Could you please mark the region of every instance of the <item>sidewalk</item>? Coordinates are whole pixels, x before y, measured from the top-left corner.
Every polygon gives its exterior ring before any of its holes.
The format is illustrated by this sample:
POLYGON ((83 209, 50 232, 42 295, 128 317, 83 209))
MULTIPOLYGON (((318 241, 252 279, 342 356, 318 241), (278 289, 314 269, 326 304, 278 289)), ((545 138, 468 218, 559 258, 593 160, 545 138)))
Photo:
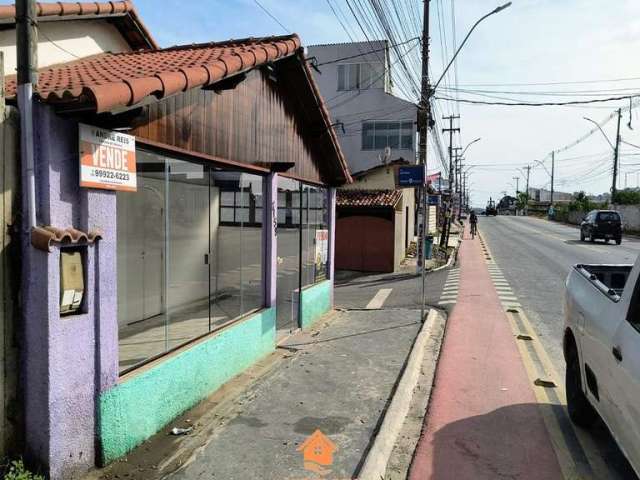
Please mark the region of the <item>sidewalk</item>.
POLYGON ((449 318, 428 414, 410 472, 410 480, 436 479, 477 480, 498 478, 554 480, 563 478, 538 406, 506 317, 492 283, 481 249, 480 241, 464 240, 459 253, 461 270, 458 302, 449 318))
POLYGON ((302 453, 296 450, 318 428, 337 446, 328 478, 353 478, 368 449, 421 324, 418 310, 379 311, 348 311, 336 313, 326 326, 327 318, 321 319, 318 331, 295 334, 284 346, 290 355, 250 389, 239 403, 236 415, 225 424, 217 428, 204 446, 183 467, 167 478, 185 480, 206 478, 233 479, 290 479, 315 478, 315 474, 304 469, 302 453))
MULTIPOLYGON (((354 479, 369 452, 416 338, 423 324, 419 320, 419 309, 394 309, 387 310, 358 310, 333 312, 320 319, 313 329, 295 334, 274 353, 226 385, 211 397, 182 415, 160 432, 127 456, 102 469, 91 472, 85 480, 181 480, 210 479, 239 480, 256 479, 267 480, 354 479), (304 455, 298 448, 319 429, 336 448, 326 475, 321 476, 305 468, 304 455), (174 426, 194 428, 188 435, 174 436, 169 433, 174 426)), ((435 356, 425 352, 425 362, 435 363, 435 356)), ((408 468, 408 458, 403 464, 408 468)))

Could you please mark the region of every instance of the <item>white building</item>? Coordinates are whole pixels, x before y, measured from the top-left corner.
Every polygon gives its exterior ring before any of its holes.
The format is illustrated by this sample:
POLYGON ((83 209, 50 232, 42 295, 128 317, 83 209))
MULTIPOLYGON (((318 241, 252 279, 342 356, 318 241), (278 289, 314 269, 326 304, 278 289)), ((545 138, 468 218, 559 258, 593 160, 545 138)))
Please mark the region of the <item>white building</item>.
POLYGON ((386 147, 391 149, 390 161, 401 158, 414 164, 416 156, 416 130, 417 106, 392 94, 393 77, 390 68, 389 46, 387 41, 362 42, 308 46, 308 57, 315 57, 321 74, 315 73, 315 79, 330 112, 341 142, 341 146, 353 173, 367 170, 380 164, 386 147))
MULTIPOLYGON (((377 41, 317 45, 308 47, 308 57, 315 57, 317 67, 321 73, 315 72, 315 78, 330 114, 344 154, 354 177, 363 180, 351 186, 356 189, 369 190, 373 188, 393 191, 395 187, 393 174, 380 177, 379 173, 394 169, 377 170, 384 164, 396 165, 416 162, 417 105, 393 95, 393 74, 391 67, 388 41, 377 41), (377 172, 374 179, 370 172, 377 172)), ((404 257, 408 246, 414 238, 415 224, 415 194, 413 189, 400 190, 402 195, 398 210, 402 217, 395 220, 396 229, 402 227, 404 233, 395 235, 393 254, 395 269, 404 257)), ((343 212, 343 217, 356 215, 371 217, 370 212, 343 212)), ((339 207, 336 235, 340 235, 341 212, 339 207)), ((362 238, 371 237, 362 232, 362 238)), ((362 249, 367 250, 367 246, 363 244, 362 249)))

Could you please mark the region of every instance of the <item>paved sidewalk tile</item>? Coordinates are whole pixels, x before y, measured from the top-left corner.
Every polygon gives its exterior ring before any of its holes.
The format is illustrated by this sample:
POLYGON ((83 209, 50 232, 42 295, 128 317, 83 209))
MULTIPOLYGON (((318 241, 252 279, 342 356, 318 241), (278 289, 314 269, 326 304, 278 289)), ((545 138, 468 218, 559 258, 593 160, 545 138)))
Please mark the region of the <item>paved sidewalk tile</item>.
POLYGON ((429 411, 410 472, 410 480, 437 479, 474 480, 493 479, 552 480, 563 477, 535 397, 499 298, 495 290, 481 250, 479 239, 463 241, 459 256, 461 271, 457 302, 449 318, 429 411))
POLYGON ((303 468, 303 455, 296 449, 318 428, 336 445, 330 473, 322 478, 344 479, 353 477, 369 445, 420 327, 419 310, 343 311, 316 335, 305 333, 294 335, 286 345, 292 352, 292 357, 285 360, 267 378, 261 379, 248 395, 249 400, 244 404, 239 415, 217 430, 204 448, 194 456, 190 462, 169 478, 176 480, 207 479, 241 480, 254 479, 275 480, 313 478, 321 478, 303 468))

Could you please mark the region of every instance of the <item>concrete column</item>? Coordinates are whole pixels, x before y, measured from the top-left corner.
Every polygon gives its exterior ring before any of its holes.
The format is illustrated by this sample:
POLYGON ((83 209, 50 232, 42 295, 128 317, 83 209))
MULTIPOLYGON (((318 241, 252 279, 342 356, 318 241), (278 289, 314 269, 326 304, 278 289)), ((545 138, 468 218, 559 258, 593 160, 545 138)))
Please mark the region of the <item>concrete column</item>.
POLYGON ((85 287, 83 312, 60 317, 60 246, 55 246, 50 254, 31 247, 29 231, 23 236, 23 301, 24 343, 22 367, 25 402, 25 439, 28 459, 41 464, 51 479, 77 479, 95 464, 98 402, 101 390, 109 388, 117 381, 117 299, 115 270, 116 260, 116 208, 114 192, 79 189, 78 131, 76 122, 57 117, 49 107, 36 107, 36 158, 38 217, 40 224, 83 229, 101 228, 104 240, 85 247, 85 287))
POLYGON ((329 187, 327 192, 328 198, 327 202, 328 210, 328 224, 329 234, 328 257, 328 267, 327 272, 329 280, 332 282, 331 293, 331 305, 333 308, 334 302, 334 290, 333 286, 335 273, 335 242, 336 220, 336 187, 329 187))
POLYGON ((263 266, 264 281, 265 301, 265 307, 276 307, 276 301, 277 258, 277 191, 278 177, 277 173, 272 173, 264 178, 263 187, 263 266))

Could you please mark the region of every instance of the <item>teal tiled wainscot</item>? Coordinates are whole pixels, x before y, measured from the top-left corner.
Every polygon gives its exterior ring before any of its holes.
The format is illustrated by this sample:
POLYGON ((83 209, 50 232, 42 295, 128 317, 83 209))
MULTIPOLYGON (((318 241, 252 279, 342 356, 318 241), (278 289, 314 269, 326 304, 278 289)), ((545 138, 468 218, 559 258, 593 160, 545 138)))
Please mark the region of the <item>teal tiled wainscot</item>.
POLYGON ((328 280, 305 288, 301 291, 301 328, 306 328, 312 325, 320 317, 326 313, 331 309, 331 298, 332 282, 328 280))
POLYGON ((205 398, 235 376, 275 349, 275 309, 270 308, 236 323, 151 367, 101 394, 99 401, 99 437, 101 442, 103 463, 108 463, 122 456, 160 430, 173 419, 205 398))

